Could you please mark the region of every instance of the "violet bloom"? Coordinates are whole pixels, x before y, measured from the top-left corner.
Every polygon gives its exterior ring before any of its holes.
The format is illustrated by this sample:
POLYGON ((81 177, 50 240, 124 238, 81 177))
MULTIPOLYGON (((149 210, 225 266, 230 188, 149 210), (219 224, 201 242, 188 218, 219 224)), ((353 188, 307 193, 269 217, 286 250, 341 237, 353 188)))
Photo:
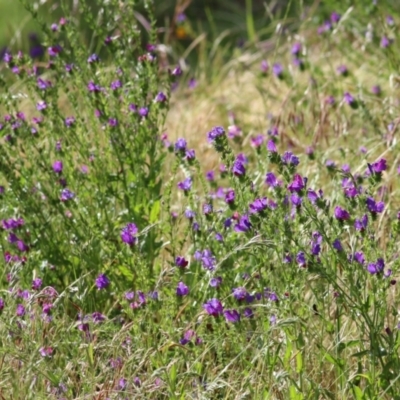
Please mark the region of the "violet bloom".
POLYGON ((75 196, 75 195, 72 191, 67 188, 66 188, 61 191, 60 200, 64 202, 65 202, 74 198, 75 196))
POLYGON ((218 299, 214 298, 213 298, 207 302, 204 305, 203 303, 203 307, 208 314, 213 316, 216 317, 223 314, 223 307, 221 302, 218 299))
POLYGON ((201 253, 200 254, 200 260, 202 264, 203 268, 204 268, 211 271, 215 269, 216 261, 216 260, 211 251, 207 249, 206 249, 201 253))
POLYGON ((368 224, 368 217, 366 213, 361 219, 356 219, 354 225, 355 229, 359 231, 363 231, 367 228, 368 224))
POLYGON ((1 297, 0 300, 0 312, 4 309, 5 305, 5 303, 3 299, 1 297))
POLYGON ((183 138, 178 138, 176 142, 174 147, 176 152, 185 152, 187 149, 187 143, 185 139, 183 138))
POLYGON ((264 136, 262 135, 257 135, 256 137, 252 137, 251 140, 251 145, 256 148, 260 147, 263 143, 264 139, 264 136))
POLYGON ((265 183, 269 186, 271 187, 275 187, 279 186, 279 183, 274 173, 270 172, 269 171, 266 175, 265 183))
POLYGON ((182 256, 177 256, 175 259, 175 265, 181 268, 185 268, 188 264, 188 261, 182 256))
POLYGON ((232 294, 235 299, 239 301, 245 300, 248 294, 247 290, 243 287, 238 287, 233 289, 232 290, 232 294))
POLYGON ((240 315, 238 311, 233 309, 234 310, 225 310, 223 313, 227 322, 232 323, 236 323, 240 321, 240 315))
POLYGON ((336 206, 334 210, 334 215, 337 220, 342 221, 350 219, 350 215, 346 210, 341 208, 340 206, 336 206))
POLYGON ((384 36, 383 36, 381 40, 380 45, 383 48, 388 48, 391 43, 391 42, 388 37, 384 36))
POLYGON ((282 78, 284 70, 282 64, 278 63, 274 63, 276 64, 273 64, 272 69, 273 74, 278 78, 282 78))
POLYGON ((186 192, 190 190, 192 186, 192 179, 190 176, 183 181, 179 182, 177 185, 178 188, 186 192))
POLYGON ((195 159, 195 150, 193 149, 188 149, 185 153, 185 158, 189 161, 191 161, 195 159))
POLYGON ((143 118, 147 117, 149 113, 149 109, 146 107, 143 107, 139 108, 138 112, 139 116, 141 116, 143 118))
POLYGON ((212 142, 218 138, 219 137, 221 137, 225 135, 225 131, 223 127, 219 126, 215 126, 217 127, 213 127, 212 130, 207 133, 208 142, 212 142))
POLYGON ((237 137, 241 136, 242 132, 240 128, 236 125, 230 125, 229 127, 228 125, 228 130, 227 135, 229 139, 233 139, 237 137))
POLYGON ((167 97, 163 92, 159 92, 156 96, 155 98, 155 102, 162 103, 166 102, 167 98, 167 97))
POLYGON ((47 107, 47 105, 45 101, 39 101, 36 105, 36 107, 38 111, 42 111, 46 109, 47 107))
POLYGON ((215 277, 210 280, 209 285, 214 288, 218 288, 221 285, 222 281, 222 277, 215 277))
POLYGON ((385 205, 384 202, 376 202, 373 198, 369 197, 366 199, 366 203, 368 210, 372 213, 381 213, 384 209, 385 205))
POLYGON ((8 230, 13 230, 18 228, 24 225, 24 220, 21 218, 15 219, 11 218, 7 220, 2 220, 1 224, 2 224, 3 229, 8 230))
POLYGON ((24 316, 26 311, 25 312, 25 308, 22 304, 18 304, 16 310, 16 315, 20 317, 24 316))
POLYGON ((382 273, 384 269, 385 263, 384 265, 384 260, 381 258, 380 258, 375 262, 377 263, 369 263, 367 266, 367 271, 371 274, 375 274, 382 273))
POLYGON ((116 81, 111 82, 110 86, 111 90, 116 90, 122 87, 122 82, 119 80, 114 80, 116 81))
POLYGON ((333 246, 338 252, 342 252, 343 251, 343 247, 340 240, 339 239, 335 239, 332 245, 333 245, 333 246))
POLYGON ((182 297, 188 295, 189 291, 188 285, 187 287, 183 282, 179 282, 176 288, 176 295, 182 297))
POLYGON ((353 259, 358 263, 361 265, 364 265, 365 263, 365 257, 363 253, 361 252, 355 252, 354 255, 353 259))
POLYGON ((95 281, 95 283, 96 287, 100 290, 107 288, 110 284, 110 282, 106 275, 104 274, 99 274, 95 281))
POLYGON ((138 232, 138 230, 137 226, 133 223, 129 223, 123 228, 122 228, 120 236, 122 241, 130 246, 136 243, 137 239, 136 237, 135 237, 138 232))
POLYGON ((355 105, 356 101, 354 97, 348 92, 345 92, 343 98, 344 102, 351 106, 355 105))
POLYGON ((296 255, 296 261, 300 267, 302 267, 306 266, 306 262, 305 253, 301 251, 296 255))
POLYGON ((245 215, 241 216, 238 223, 236 224, 234 229, 235 229, 236 232, 246 232, 251 229, 252 226, 248 216, 246 213, 245 215))
POLYGON ((249 210, 251 214, 257 213, 261 213, 263 211, 268 207, 267 199, 265 196, 264 198, 260 198, 253 201, 254 202, 249 205, 249 210))
POLYGON ((203 213, 204 215, 208 215, 212 214, 213 210, 213 208, 212 204, 206 203, 204 203, 202 209, 203 207, 203 213))
POLYGON ((65 125, 68 127, 72 127, 70 126, 74 125, 75 121, 75 118, 72 116, 68 117, 65 120, 65 125))
POLYGON ((267 143, 267 148, 268 152, 273 153, 277 153, 277 148, 273 140, 269 140, 267 143))
POLYGON ((106 319, 105 315, 101 314, 103 313, 97 312, 93 312, 92 315, 92 319, 94 323, 98 323, 102 322, 106 319))
POLYGON ((211 171, 206 172, 206 179, 209 181, 214 181, 215 178, 214 171, 211 170, 211 171))
POLYGON ((196 213, 190 209, 186 209, 184 215, 185 213, 185 217, 189 219, 193 219, 195 217, 196 213))
POLYGON ((371 92, 371 93, 377 96, 379 96, 381 93, 381 87, 378 85, 374 85, 373 87, 372 85, 371 92))
POLYGON ((302 48, 302 46, 300 42, 295 42, 292 47, 291 51, 292 55, 296 55, 296 56, 301 52, 302 48))
POLYGON ((95 63, 100 61, 100 59, 97 54, 93 54, 89 56, 87 60, 88 63, 91 64, 95 63))
POLYGON ((232 171, 235 176, 239 177, 244 176, 246 172, 244 164, 239 160, 237 159, 234 163, 232 167, 232 171))
POLYGON ((288 187, 287 187, 290 192, 299 192, 306 187, 305 186, 303 179, 299 174, 295 174, 293 179, 292 183, 289 184, 288 187))
POLYGON ((32 289, 35 290, 40 290, 40 289, 42 285, 42 279, 38 278, 34 278, 36 279, 33 279, 32 284, 32 289))
POLYGON ((262 60, 260 66, 261 71, 264 75, 265 74, 267 73, 269 69, 269 65, 267 61, 266 60, 262 60))
POLYGON ((235 191, 232 189, 228 189, 225 195, 225 202, 228 204, 233 204, 235 200, 235 191))
POLYGON ((54 162, 52 166, 54 172, 58 174, 60 174, 63 170, 63 165, 62 161, 57 160, 57 161, 54 162))
POLYGON ((332 12, 331 16, 330 17, 330 21, 334 24, 338 23, 340 21, 341 15, 336 12, 332 12))
POLYGON ((102 91, 102 89, 100 85, 96 84, 92 81, 90 81, 87 86, 88 90, 91 92, 97 93, 101 91, 102 91))
POLYGON ((282 157, 282 163, 286 165, 293 166, 297 166, 299 163, 299 158, 289 151, 286 151, 282 157))
POLYGON ((372 164, 372 168, 373 172, 378 173, 380 173, 386 170, 387 168, 387 163, 386 159, 381 158, 379 160, 372 164))

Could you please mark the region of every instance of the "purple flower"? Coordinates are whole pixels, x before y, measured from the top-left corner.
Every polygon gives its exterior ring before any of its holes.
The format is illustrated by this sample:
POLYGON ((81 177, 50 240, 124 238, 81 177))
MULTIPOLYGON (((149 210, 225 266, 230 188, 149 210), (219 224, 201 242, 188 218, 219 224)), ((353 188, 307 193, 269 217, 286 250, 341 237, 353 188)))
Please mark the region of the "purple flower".
POLYGON ((162 92, 160 92, 156 95, 155 100, 155 102, 162 103, 163 103, 167 100, 167 96, 162 92))
POLYGON ((149 113, 149 109, 146 107, 143 107, 139 108, 138 112, 139 116, 143 117, 143 118, 147 117, 149 113))
POLYGON ((208 314, 213 316, 216 317, 223 314, 223 307, 221 302, 218 299, 214 298, 213 298, 207 302, 204 305, 203 303, 203 307, 208 314))
POLYGON ((187 149, 187 143, 185 139, 184 138, 180 138, 176 141, 175 146, 175 151, 178 152, 185 152, 187 149))
POLYGON ((353 257, 355 261, 362 265, 365 263, 365 258, 363 253, 361 252, 355 252, 353 257))
POLYGON ((297 55, 301 52, 302 48, 302 46, 300 42, 295 42, 292 47, 291 51, 292 55, 297 55))
POLYGON ((179 296, 183 296, 181 297, 188 295, 189 291, 188 285, 187 287, 183 282, 179 282, 176 289, 176 295, 179 296))
POLYGON ((195 158, 195 150, 193 149, 188 149, 185 154, 186 159, 189 161, 194 160, 195 158))
POLYGON ((221 137, 225 135, 225 131, 223 127, 219 126, 215 126, 217 127, 213 127, 212 130, 207 133, 208 142, 212 142, 218 138, 219 137, 221 137))
POLYGON ((94 92, 97 93, 101 91, 102 91, 102 89, 100 85, 96 84, 92 81, 90 81, 87 86, 87 87, 90 92, 94 92))
POLYGON ((36 279, 33 279, 32 284, 32 289, 35 290, 40 290, 40 289, 42 285, 42 279, 38 278, 34 278, 36 279))
POLYGON ((253 201, 254 202, 249 205, 249 210, 251 214, 258 213, 259 213, 265 210, 267 207, 268 206, 267 199, 265 196, 264 198, 260 198, 253 201))
POLYGON ((380 173, 386 170, 387 168, 387 163, 386 159, 381 158, 379 160, 372 164, 372 168, 373 172, 378 173, 380 173))
POLYGON ((49 47, 48 49, 48 53, 50 57, 56 57, 62 51, 62 47, 58 44, 57 45, 49 47))
POLYGON ((122 82, 120 80, 116 80, 112 82, 111 81, 110 87, 112 90, 116 90, 122 87, 122 82))
POLYGON ((282 64, 278 63, 274 63, 276 64, 273 64, 272 69, 273 74, 278 78, 282 78, 282 77, 284 70, 282 64))
POLYGON ((239 221, 235 226, 235 228, 234 228, 236 232, 246 232, 251 229, 252 226, 248 216, 249 215, 245 214, 244 215, 240 217, 239 221))
POLYGON ((384 265, 384 260, 381 258, 380 258, 375 262, 377 263, 369 263, 367 266, 367 271, 371 274, 375 274, 382 273, 384 269, 385 263, 384 265))
POLYGON ((341 17, 341 15, 336 12, 332 12, 331 17, 330 15, 330 20, 333 24, 338 23, 341 17))
POLYGON ((260 66, 261 72, 265 74, 266 73, 267 73, 269 69, 269 65, 267 61, 266 60, 262 60, 260 66))
POLYGON ((294 193, 290 196, 290 200, 293 206, 294 205, 296 207, 300 207, 302 203, 302 198, 300 197, 295 193, 294 193))
POLYGON ((57 160, 57 161, 54 162, 52 167, 54 172, 58 174, 60 174, 63 170, 63 165, 62 161, 57 160))
POLYGON ((334 215, 336 219, 341 221, 346 220, 347 220, 350 218, 350 214, 344 209, 343 210, 340 206, 336 206, 334 210, 334 215))
POLYGON ((235 200, 235 191, 232 189, 228 189, 225 195, 225 202, 228 204, 233 204, 235 200))
POLYGON ((343 98, 344 102, 351 106, 355 104, 355 99, 349 92, 345 92, 343 98))
POLYGON ((67 127, 71 127, 75 122, 75 119, 72 115, 71 117, 67 117, 65 120, 65 124, 67 127))
POLYGON ((363 231, 367 228, 368 224, 368 217, 366 213, 361 219, 356 219, 354 225, 355 229, 359 231, 363 231))
POLYGON ((193 178, 189 177, 182 181, 177 184, 178 188, 186 192, 190 190, 192 185, 192 179, 193 178))
POLYGON ((76 196, 75 195, 72 191, 67 188, 62 189, 60 199, 60 200, 64 202, 72 199, 76 196))
POLYGON ((235 299, 240 301, 245 300, 248 294, 247 290, 243 287, 239 287, 232 289, 232 292, 233 296, 235 299))
POLYGON ((193 211, 189 209, 186 209, 185 212, 185 217, 189 219, 193 219, 195 216, 197 214, 193 211))
POLYGON ((110 283, 109 279, 107 278, 105 274, 99 274, 95 281, 95 283, 96 287, 100 290, 104 289, 108 287, 110 283))
POLYGON ((211 271, 215 269, 216 260, 211 251, 207 249, 206 249, 201 252, 200 251, 196 251, 194 255, 194 258, 202 263, 203 268, 204 268, 211 271))
POLYGON ((277 153, 277 148, 273 140, 269 140, 267 143, 267 150, 271 153, 277 153))
POLYGON ((300 265, 298 266, 302 267, 306 266, 306 262, 305 253, 301 251, 296 255, 296 262, 300 265))
POLYGON ((231 125, 229 126, 228 127, 228 132, 227 134, 229 139, 233 139, 237 137, 241 136, 242 131, 241 130, 237 125, 231 125))
POLYGON ((237 159, 234 163, 232 167, 232 171, 234 175, 239 177, 245 175, 246 170, 245 169, 244 165, 241 161, 237 159))
POLYGON ((16 315, 20 317, 24 316, 25 314, 25 308, 22 304, 18 304, 16 310, 16 315))
POLYGON ((289 184, 288 187, 287 187, 290 192, 300 192, 303 188, 304 190, 305 185, 303 181, 303 179, 299 174, 295 174, 293 179, 292 183, 289 184))
POLYGON ((120 236, 122 241, 127 244, 131 246, 136 243, 137 239, 136 237, 135 237, 138 232, 138 230, 137 226, 133 223, 129 223, 123 228, 122 228, 120 236))
POLYGON ((254 316, 254 314, 251 308, 245 308, 243 312, 243 316, 246 318, 253 318, 254 316))
POLYGON ((182 256, 178 256, 175 258, 175 262, 176 266, 181 267, 179 268, 184 268, 188 265, 188 261, 182 256))
POLYGON ((391 43, 391 42, 387 36, 383 36, 381 40, 380 45, 383 48, 388 48, 391 43))
POLYGON ((343 248, 340 240, 339 239, 335 239, 332 245, 333 245, 333 246, 338 252, 342 252, 343 250, 343 248))
POLYGON ((24 225, 24 221, 22 218, 14 219, 13 218, 6 220, 2 220, 2 225, 3 229, 8 230, 13 230, 19 228, 19 227, 24 225))
POLYGON ((251 145, 256 148, 261 146, 264 140, 264 136, 262 135, 257 135, 256 137, 252 137, 251 140, 251 145))
POLYGON ((225 310, 223 313, 227 322, 232 323, 236 323, 240 321, 240 315, 238 311, 233 309, 234 310, 225 310))
POLYGON ((47 105, 45 101, 39 101, 36 105, 36 107, 38 111, 42 111, 46 109, 47 107, 47 105))
POLYGON ((279 183, 274 173, 270 172, 269 171, 266 175, 265 183, 269 186, 271 187, 275 187, 279 186, 279 183))
POLYGON ((195 336, 195 331, 193 330, 189 330, 185 332, 182 339, 180 339, 180 344, 184 345, 190 342, 195 336))
POLYGON ((94 323, 98 323, 102 322, 106 319, 105 315, 101 314, 103 313, 97 312, 93 312, 92 315, 92 319, 94 323))
POLYGON ((212 214, 213 210, 213 208, 212 204, 208 203, 204 203, 206 204, 203 204, 203 213, 204 215, 208 215, 212 214))
POLYGON ((215 178, 214 171, 210 170, 212 171, 208 171, 206 174, 206 179, 209 181, 214 181, 215 178))
POLYGON ((385 205, 384 202, 375 202, 375 200, 373 198, 369 197, 366 199, 366 203, 368 210, 372 213, 381 213, 384 209, 385 205))
POLYGON ((218 288, 221 285, 222 281, 222 277, 215 277, 210 280, 209 285, 214 288, 218 288))
POLYGON ((299 158, 289 151, 286 151, 282 157, 282 163, 286 165, 297 166, 299 163, 299 158))
POLYGON ((374 85, 373 87, 372 85, 371 92, 371 93, 377 96, 379 96, 381 93, 381 87, 378 85, 374 85))
POLYGON ((87 62, 90 64, 96 63, 96 62, 100 61, 100 58, 95 54, 93 54, 88 57, 87 62))

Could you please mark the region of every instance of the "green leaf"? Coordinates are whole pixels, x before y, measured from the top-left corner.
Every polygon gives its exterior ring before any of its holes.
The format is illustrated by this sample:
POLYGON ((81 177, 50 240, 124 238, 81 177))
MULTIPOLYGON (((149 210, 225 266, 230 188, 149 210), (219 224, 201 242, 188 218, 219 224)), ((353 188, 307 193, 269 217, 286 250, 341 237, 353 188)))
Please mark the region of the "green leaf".
POLYGON ((303 368, 303 364, 302 355, 301 351, 297 351, 299 352, 296 355, 296 372, 300 374, 302 372, 303 368))
POLYGON ((150 213, 149 221, 151 224, 156 222, 159 218, 160 210, 160 201, 158 200, 154 202, 150 213))
POLYGON ((133 279, 134 277, 133 273, 125 266, 121 265, 118 268, 121 273, 126 277, 129 279, 133 279))

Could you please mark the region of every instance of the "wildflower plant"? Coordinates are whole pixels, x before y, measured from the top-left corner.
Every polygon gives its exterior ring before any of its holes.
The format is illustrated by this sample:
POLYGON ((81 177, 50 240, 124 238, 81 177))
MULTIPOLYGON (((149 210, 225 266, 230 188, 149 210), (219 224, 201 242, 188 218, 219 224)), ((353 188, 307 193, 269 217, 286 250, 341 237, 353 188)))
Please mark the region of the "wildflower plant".
MULTIPOLYGON (((64 17, 48 25, 29 1, 22 1, 42 30, 41 61, 13 49, 5 52, 0 69, 1 78, 8 90, 1 95, 0 198, 1 250, 4 257, 0 295, 1 368, 5 369, 0 396, 34 398, 39 395, 51 398, 214 398, 396 398, 399 392, 399 329, 397 304, 398 242, 400 232, 398 191, 395 182, 399 162, 396 151, 395 91, 376 107, 378 91, 363 90, 357 66, 362 57, 327 61, 313 56, 312 44, 335 53, 351 40, 357 50, 374 45, 365 39, 362 10, 355 21, 350 12, 321 12, 319 28, 308 21, 318 35, 308 36, 306 28, 293 38, 277 24, 277 51, 250 58, 261 71, 252 82, 265 101, 274 103, 285 93, 277 113, 252 125, 234 117, 231 110, 214 125, 206 118, 193 135, 174 136, 165 130, 172 95, 178 103, 196 95, 202 81, 190 80, 190 96, 182 87, 185 63, 176 61, 163 45, 151 1, 104 2, 96 21, 88 2, 79 2, 78 16, 70 13, 67 2, 60 2, 64 17), (89 44, 80 38, 79 20, 83 18, 93 36, 89 44), (147 28, 141 31, 137 19, 147 28)), ((375 38, 374 46, 398 66, 392 50, 396 41, 395 19, 379 16, 380 39, 375 38)), ((247 103, 243 114, 252 114, 247 103)), ((186 19, 179 9, 180 22, 186 19)))

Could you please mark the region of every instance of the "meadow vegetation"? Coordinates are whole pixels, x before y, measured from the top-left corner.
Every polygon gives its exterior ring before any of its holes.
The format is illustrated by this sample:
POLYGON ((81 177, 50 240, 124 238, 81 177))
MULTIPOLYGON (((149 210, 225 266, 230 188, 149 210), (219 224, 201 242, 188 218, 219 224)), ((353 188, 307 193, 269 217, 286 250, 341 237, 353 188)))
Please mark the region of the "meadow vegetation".
POLYGON ((397 50, 400 16, 392 11, 395 3, 357 2, 288 2, 282 6, 247 0, 243 10, 233 1, 230 13, 205 7, 199 20, 192 14, 197 2, 166 2, 165 10, 151 1, 98 1, 95 14, 92 3, 60 1, 54 10, 21 0, 37 33, 28 45, 11 40, 3 51, 0 67, 0 221, 2 254, 0 292, 0 399, 400 399, 400 327, 397 286, 400 267, 398 243, 400 231, 399 156, 400 58, 397 50), (222 21, 238 21, 232 28, 222 21))

